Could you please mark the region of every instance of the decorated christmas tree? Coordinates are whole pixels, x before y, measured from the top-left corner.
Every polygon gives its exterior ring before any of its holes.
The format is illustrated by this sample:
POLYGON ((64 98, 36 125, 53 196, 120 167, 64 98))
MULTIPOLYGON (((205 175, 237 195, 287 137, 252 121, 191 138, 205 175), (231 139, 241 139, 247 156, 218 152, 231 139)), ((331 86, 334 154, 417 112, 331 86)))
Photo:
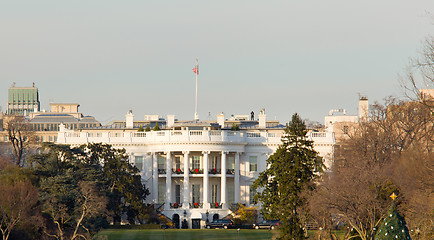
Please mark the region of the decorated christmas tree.
POLYGON ((375 236, 375 240, 410 240, 411 238, 405 221, 403 217, 397 212, 396 207, 395 200, 396 196, 394 193, 390 196, 393 200, 391 207, 389 209, 387 214, 379 228, 375 236))

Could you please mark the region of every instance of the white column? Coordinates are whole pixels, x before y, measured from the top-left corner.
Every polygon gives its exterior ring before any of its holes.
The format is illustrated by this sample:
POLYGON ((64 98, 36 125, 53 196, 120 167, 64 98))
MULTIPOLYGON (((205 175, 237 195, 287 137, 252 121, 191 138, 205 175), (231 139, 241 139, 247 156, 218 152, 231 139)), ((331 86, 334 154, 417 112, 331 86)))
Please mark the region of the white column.
POLYGON ((235 165, 234 182, 234 187, 235 199, 234 197, 235 203, 239 203, 240 199, 240 165, 239 161, 240 159, 240 154, 241 153, 237 152, 235 154, 235 165))
POLYGON ((203 169, 204 173, 203 178, 203 207, 204 209, 208 209, 209 208, 209 204, 208 195, 209 195, 208 191, 209 179, 209 175, 208 171, 209 167, 208 168, 209 163, 208 160, 209 152, 205 151, 203 153, 203 169))
POLYGON ((153 171, 153 188, 152 192, 153 196, 153 200, 154 204, 157 204, 158 202, 158 181, 159 177, 158 174, 158 156, 156 153, 152 153, 153 171))
POLYGON ((228 153, 223 151, 221 154, 222 154, 221 159, 221 203, 223 204, 223 208, 225 209, 229 208, 228 207, 226 203, 227 202, 226 197, 226 154, 228 153))
POLYGON ((170 209, 171 197, 171 183, 172 165, 171 156, 171 152, 166 152, 166 188, 165 205, 165 209, 170 209))
POLYGON ((184 154, 184 185, 184 187, 183 185, 184 191, 184 198, 183 207, 185 208, 189 208, 190 197, 189 178, 189 152, 187 151, 182 153, 184 154))

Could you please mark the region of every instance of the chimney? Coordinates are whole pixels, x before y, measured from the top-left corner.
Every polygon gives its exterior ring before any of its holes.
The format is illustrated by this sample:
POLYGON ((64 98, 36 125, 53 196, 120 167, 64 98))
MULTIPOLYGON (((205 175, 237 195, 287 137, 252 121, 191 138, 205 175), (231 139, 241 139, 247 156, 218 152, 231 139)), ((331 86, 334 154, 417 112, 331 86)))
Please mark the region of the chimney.
POLYGON ((258 116, 259 122, 259 128, 266 128, 266 118, 265 109, 261 109, 261 110, 258 116))
POLYGON ((134 126, 134 116, 132 112, 132 110, 130 110, 126 115, 126 128, 133 128, 134 126))
POLYGON ((175 121, 175 115, 167 115, 167 127, 170 128, 174 125, 175 121))
POLYGON ((221 127, 222 128, 226 127, 224 125, 225 121, 225 117, 222 111, 218 116, 217 114, 217 122, 221 127))
POLYGON ((358 113, 359 118, 359 122, 362 122, 367 120, 368 119, 369 109, 368 98, 366 96, 362 96, 361 98, 360 96, 358 109, 359 115, 358 113))

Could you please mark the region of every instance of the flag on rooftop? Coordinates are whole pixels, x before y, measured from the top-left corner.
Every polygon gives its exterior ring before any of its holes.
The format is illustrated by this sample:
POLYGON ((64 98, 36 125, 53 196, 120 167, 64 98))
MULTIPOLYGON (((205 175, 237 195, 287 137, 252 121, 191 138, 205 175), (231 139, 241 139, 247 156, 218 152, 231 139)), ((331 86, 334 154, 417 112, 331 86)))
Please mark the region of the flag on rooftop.
POLYGON ((199 69, 197 64, 193 69, 193 71, 197 76, 199 73, 199 69))

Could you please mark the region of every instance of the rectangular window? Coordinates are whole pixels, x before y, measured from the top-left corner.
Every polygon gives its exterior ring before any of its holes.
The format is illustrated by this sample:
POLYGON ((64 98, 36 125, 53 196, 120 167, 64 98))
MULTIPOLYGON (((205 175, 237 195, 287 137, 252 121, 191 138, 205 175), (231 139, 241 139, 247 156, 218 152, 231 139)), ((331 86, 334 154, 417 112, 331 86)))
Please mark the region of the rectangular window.
POLYGON ((348 135, 349 133, 349 127, 347 126, 343 126, 343 133, 348 135))
POLYGON ((199 156, 192 156, 192 169, 200 169, 200 161, 201 157, 199 156))
POLYGON ((250 204, 254 204, 254 196, 256 195, 256 191, 253 191, 255 190, 251 187, 253 186, 250 186, 249 191, 249 202, 250 204))
POLYGON ((175 202, 177 203, 181 203, 181 187, 178 183, 176 186, 175 184, 175 202))
POLYGON ((175 171, 177 169, 181 169, 181 162, 180 157, 175 157, 175 171))
POLYGON ((229 156, 227 159, 227 169, 234 170, 235 168, 235 160, 234 156, 229 156))
POLYGON ((218 202, 217 197, 217 189, 218 189, 216 184, 214 184, 213 186, 212 184, 211 194, 212 192, 211 197, 211 202, 213 203, 218 202))
POLYGON ((234 203, 235 200, 234 199, 235 194, 234 193, 234 184, 232 183, 228 183, 227 186, 227 195, 228 203, 234 203))
POLYGON ((217 161, 218 157, 217 156, 213 156, 212 158, 211 156, 211 169, 217 169, 217 164, 218 166, 217 161))
POLYGON ((200 185, 198 184, 193 184, 192 187, 192 202, 195 203, 200 203, 200 185))
POLYGON ((158 156, 158 169, 165 169, 165 161, 166 159, 164 157, 160 156, 158 156))
POLYGON ((249 158, 250 166, 249 168, 251 172, 256 172, 257 170, 257 156, 250 156, 249 158))
POLYGON ((162 204, 163 203, 165 202, 165 197, 166 193, 165 184, 158 184, 158 203, 162 204))
POLYGON ((144 157, 142 156, 135 156, 135 166, 140 170, 138 171, 142 171, 143 169, 143 161, 144 157))

